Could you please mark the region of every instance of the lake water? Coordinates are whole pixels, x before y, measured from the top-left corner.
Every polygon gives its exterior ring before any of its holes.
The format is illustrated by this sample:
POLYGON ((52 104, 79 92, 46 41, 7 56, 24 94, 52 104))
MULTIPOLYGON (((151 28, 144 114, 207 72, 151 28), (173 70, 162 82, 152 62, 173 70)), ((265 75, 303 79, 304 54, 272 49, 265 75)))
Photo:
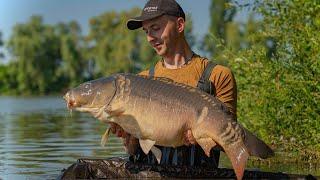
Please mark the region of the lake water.
MULTIPOLYGON (((72 114, 67 110, 62 97, 32 97, 28 98, 6 97, 0 97, 0 179, 55 179, 60 173, 63 168, 66 168, 80 158, 105 158, 117 156, 125 156, 120 139, 113 136, 110 137, 105 147, 100 146, 101 135, 105 132, 107 126, 92 118, 89 114, 73 112, 72 114)), ((310 174, 319 176, 320 172, 319 165, 309 164, 301 164, 293 163, 289 164, 258 162, 249 161, 247 168, 273 172, 285 172, 295 174, 310 174)), ((226 157, 222 157, 220 165, 224 167, 230 167, 230 164, 226 157)))

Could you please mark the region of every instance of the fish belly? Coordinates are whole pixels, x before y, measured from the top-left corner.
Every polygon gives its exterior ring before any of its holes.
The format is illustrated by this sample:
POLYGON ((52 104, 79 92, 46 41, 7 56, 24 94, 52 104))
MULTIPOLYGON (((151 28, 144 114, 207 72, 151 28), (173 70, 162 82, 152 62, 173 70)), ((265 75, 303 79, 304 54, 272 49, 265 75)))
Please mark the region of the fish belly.
MULTIPOLYGON (((128 108, 128 114, 130 114, 137 127, 131 129, 135 130, 140 132, 135 134, 137 134, 137 138, 142 139, 148 139, 156 141, 156 145, 175 147, 183 145, 183 138, 184 132, 194 119, 191 112, 184 108, 171 107, 167 105, 154 102, 149 102, 147 106, 140 107, 136 106, 133 108, 128 108)), ((145 102, 140 104, 146 104, 145 102)))

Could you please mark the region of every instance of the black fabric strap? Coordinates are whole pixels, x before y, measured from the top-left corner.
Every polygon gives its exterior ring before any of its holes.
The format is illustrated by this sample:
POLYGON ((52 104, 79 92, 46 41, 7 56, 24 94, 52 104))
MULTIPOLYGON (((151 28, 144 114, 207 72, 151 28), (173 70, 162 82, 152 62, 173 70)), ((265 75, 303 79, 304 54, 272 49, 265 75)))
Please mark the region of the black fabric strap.
POLYGON ((153 66, 151 66, 149 70, 149 77, 153 77, 155 73, 155 67, 153 66))
POLYGON ((210 79, 211 74, 213 69, 217 64, 213 62, 209 61, 207 66, 206 67, 199 80, 198 83, 197 87, 203 91, 204 91, 214 96, 216 95, 216 94, 214 86, 212 86, 210 79))

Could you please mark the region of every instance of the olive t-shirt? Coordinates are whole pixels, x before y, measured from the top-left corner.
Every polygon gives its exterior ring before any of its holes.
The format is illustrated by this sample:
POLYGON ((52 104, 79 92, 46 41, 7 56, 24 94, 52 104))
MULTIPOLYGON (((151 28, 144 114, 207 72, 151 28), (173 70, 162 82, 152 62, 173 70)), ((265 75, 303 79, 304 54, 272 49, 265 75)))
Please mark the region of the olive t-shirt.
MULTIPOLYGON (((169 69, 164 66, 163 60, 158 61, 155 66, 154 77, 164 77, 169 78, 176 82, 186 84, 193 87, 197 87, 198 82, 205 68, 209 61, 205 58, 201 57, 198 55, 194 55, 191 60, 187 62, 188 63, 178 69, 169 69)), ((236 112, 237 90, 236 83, 233 75, 230 69, 224 66, 220 65, 216 65, 213 69, 210 78, 210 80, 215 87, 216 97, 227 106, 232 114, 236 117, 236 112)), ((138 74, 149 76, 149 70, 145 70, 138 74)))

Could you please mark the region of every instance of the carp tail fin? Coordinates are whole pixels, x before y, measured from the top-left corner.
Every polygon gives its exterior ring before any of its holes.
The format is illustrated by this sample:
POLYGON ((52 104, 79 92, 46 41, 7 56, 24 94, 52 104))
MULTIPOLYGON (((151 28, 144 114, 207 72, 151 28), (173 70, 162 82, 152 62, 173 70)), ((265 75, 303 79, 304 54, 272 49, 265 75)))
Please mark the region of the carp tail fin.
POLYGON ((251 155, 265 159, 269 157, 274 156, 274 153, 272 149, 266 144, 261 140, 258 138, 253 134, 246 129, 244 127, 245 132, 245 136, 244 143, 245 144, 247 149, 248 149, 250 155, 251 155))

